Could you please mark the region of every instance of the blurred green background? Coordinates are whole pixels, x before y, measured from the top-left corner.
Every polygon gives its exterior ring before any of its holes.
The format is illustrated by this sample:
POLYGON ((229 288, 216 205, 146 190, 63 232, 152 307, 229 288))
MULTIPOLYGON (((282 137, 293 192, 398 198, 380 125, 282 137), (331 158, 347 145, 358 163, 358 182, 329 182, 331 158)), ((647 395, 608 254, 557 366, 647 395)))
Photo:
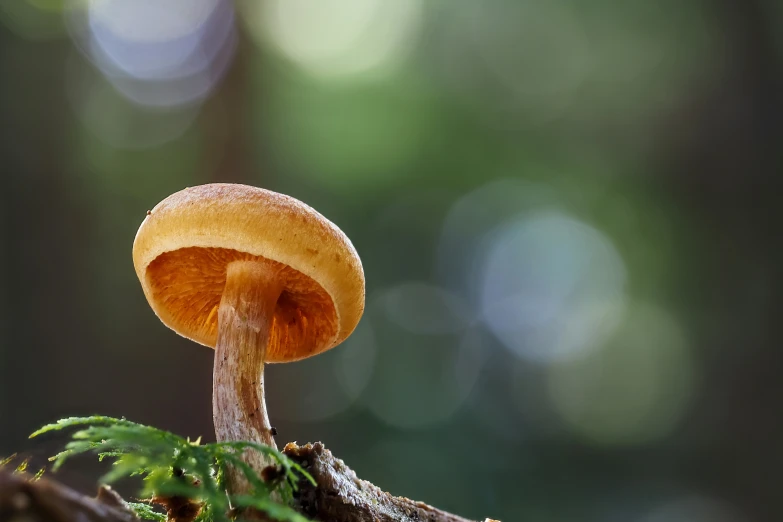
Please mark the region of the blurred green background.
MULTIPOLYGON (((102 412, 212 441, 211 380, 213 352, 176 336, 156 319, 143 296, 131 263, 131 244, 147 209, 184 186, 217 181, 246 183, 289 194, 315 207, 345 231, 362 257, 367 279, 367 310, 357 330, 344 345, 308 361, 267 367, 267 402, 278 441, 322 441, 360 475, 385 489, 470 517, 543 522, 725 522, 782 520, 783 419, 780 338, 783 254, 779 178, 783 161, 783 9, 779 2, 759 0, 626 1, 530 0, 347 0, 333 3, 314 0, 0 0, 0 171, 2 178, 0 389, 0 455, 20 451, 43 458, 64 441, 27 442, 35 427, 64 416, 102 412)), ((87 460, 67 466, 59 478, 89 492, 100 470, 87 460)))

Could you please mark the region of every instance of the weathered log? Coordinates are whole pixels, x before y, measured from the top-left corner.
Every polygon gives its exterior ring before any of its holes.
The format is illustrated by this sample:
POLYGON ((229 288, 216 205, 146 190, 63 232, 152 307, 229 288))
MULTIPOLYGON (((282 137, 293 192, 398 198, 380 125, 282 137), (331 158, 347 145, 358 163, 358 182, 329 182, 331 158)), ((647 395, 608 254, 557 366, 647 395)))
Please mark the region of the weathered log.
MULTIPOLYGON (((316 481, 316 486, 305 480, 301 481, 294 507, 310 519, 323 522, 474 522, 423 503, 400 497, 395 497, 359 477, 320 443, 301 446, 291 443, 283 451, 307 470, 316 481)), ((95 498, 88 497, 50 479, 31 480, 29 475, 8 473, 0 470, 0 522, 140 522, 117 493, 103 485, 95 498)), ((182 520, 185 518, 174 517, 169 520, 182 520)), ((485 522, 498 522, 486 518, 485 522)))
POLYGON ((0 470, 0 522, 140 522, 134 513, 129 510, 118 494, 106 486, 101 486, 95 499, 85 496, 54 481, 44 478, 33 482, 27 474, 11 474, 0 470))
MULTIPOLYGON (((355 472, 348 467, 320 443, 298 446, 294 443, 289 443, 283 450, 285 454, 300 464, 312 475, 316 482, 316 487, 304 479, 300 483, 297 499, 299 511, 316 520, 332 522, 472 522, 467 519, 443 511, 421 502, 414 501, 407 498, 393 496, 374 485, 357 477, 355 472)), ((497 522, 486 518, 485 522, 497 522)))

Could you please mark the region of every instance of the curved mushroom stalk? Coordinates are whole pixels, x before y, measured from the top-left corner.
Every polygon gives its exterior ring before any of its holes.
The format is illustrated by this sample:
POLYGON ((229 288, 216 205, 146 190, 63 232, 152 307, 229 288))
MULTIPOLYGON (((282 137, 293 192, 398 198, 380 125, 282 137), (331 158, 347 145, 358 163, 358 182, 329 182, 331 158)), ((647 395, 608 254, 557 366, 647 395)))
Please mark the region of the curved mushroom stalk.
MULTIPOLYGON (((218 333, 213 374, 213 420, 218 441, 257 441, 276 448, 266 409, 264 393, 264 363, 277 301, 282 291, 282 286, 276 274, 279 270, 262 261, 234 261, 227 266, 226 282, 218 312, 218 333)), ((228 482, 234 494, 247 489, 247 483, 239 470, 231 470, 228 482)), ((245 452, 243 460, 258 472, 267 464, 258 452, 245 452)))

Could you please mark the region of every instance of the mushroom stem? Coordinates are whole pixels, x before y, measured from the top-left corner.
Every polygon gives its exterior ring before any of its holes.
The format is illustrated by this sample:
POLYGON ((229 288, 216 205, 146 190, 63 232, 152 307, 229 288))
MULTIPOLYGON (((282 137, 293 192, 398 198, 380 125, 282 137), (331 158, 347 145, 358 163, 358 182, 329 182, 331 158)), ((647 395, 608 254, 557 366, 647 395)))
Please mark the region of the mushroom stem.
MULTIPOLYGON (((218 312, 218 329, 213 376, 213 418, 218 441, 246 441, 261 442, 276 449, 265 405, 263 377, 264 363, 277 301, 282 291, 282 287, 277 278, 278 268, 262 261, 235 261, 227 265, 226 282, 218 312)), ((232 493, 246 493, 249 486, 242 473, 236 470, 229 472, 228 485, 232 493)), ((246 452, 242 459, 259 473, 268 464, 258 452, 246 452)))

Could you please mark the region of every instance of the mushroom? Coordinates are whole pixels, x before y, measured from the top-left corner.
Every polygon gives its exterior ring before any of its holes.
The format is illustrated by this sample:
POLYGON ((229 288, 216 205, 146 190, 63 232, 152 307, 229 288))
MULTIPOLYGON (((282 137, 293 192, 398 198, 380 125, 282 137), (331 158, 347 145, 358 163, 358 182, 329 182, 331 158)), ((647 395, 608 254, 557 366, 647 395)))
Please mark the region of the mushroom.
MULTIPOLYGON (((133 247, 133 263, 147 300, 162 322, 180 335, 215 349, 213 380, 213 420, 218 441, 254 441, 276 448, 266 409, 263 382, 264 363, 291 362, 311 357, 338 345, 351 334, 363 313, 365 296, 363 268, 354 247, 342 231, 315 210, 294 198, 259 188, 234 184, 210 184, 185 189, 166 198, 150 211, 138 230, 133 247)), ((247 486, 239 472, 231 471, 228 482, 233 492, 246 492, 247 486)), ((241 458, 260 473, 265 464, 262 456, 250 451, 241 458)))

